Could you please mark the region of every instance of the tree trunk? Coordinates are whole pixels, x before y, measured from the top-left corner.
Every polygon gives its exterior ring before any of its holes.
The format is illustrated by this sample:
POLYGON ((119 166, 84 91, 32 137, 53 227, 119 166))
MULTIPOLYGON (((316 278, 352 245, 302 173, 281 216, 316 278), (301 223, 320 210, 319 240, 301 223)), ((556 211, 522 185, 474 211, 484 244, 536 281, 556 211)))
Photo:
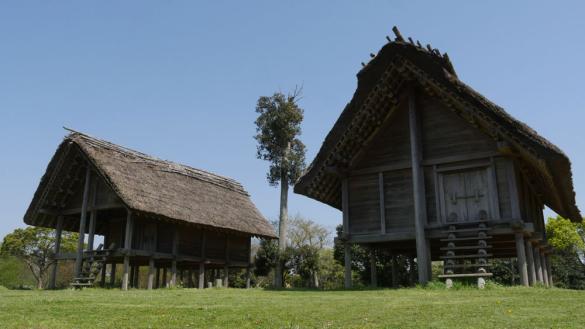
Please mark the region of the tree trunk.
POLYGON ((280 204, 279 229, 279 255, 276 267, 275 280, 275 288, 283 288, 283 266, 281 256, 284 251, 286 247, 286 235, 288 215, 287 205, 288 201, 288 180, 287 173, 283 171, 281 175, 281 180, 280 185, 281 189, 280 204))

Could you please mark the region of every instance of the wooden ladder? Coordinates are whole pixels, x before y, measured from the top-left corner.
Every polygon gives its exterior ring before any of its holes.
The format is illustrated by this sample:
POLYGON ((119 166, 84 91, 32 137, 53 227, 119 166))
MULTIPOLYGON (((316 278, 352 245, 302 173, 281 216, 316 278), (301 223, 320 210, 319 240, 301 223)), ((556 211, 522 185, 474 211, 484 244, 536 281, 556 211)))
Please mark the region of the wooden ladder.
POLYGON ((93 250, 88 250, 84 251, 84 260, 82 270, 78 277, 75 277, 70 285, 76 289, 80 289, 86 287, 92 287, 94 284, 97 277, 100 273, 105 265, 108 257, 113 249, 102 249, 104 244, 100 244, 97 249, 93 250))
POLYGON ((447 244, 440 250, 446 253, 440 258, 444 260, 444 274, 438 277, 446 280, 447 288, 451 288, 453 284, 453 279, 470 278, 477 278, 477 283, 479 288, 484 288, 485 284, 485 278, 490 277, 494 274, 487 271, 491 266, 489 261, 493 255, 489 253, 493 246, 488 243, 493 238, 489 234, 491 230, 486 221, 477 221, 475 222, 468 222, 450 223, 446 231, 442 232, 447 236, 440 241, 447 244))

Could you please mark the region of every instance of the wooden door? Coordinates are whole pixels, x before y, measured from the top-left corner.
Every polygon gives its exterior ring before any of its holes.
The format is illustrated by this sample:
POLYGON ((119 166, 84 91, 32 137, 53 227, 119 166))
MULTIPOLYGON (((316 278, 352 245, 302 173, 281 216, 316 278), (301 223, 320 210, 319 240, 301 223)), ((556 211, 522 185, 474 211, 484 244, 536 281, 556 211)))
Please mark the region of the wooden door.
POLYGON ((443 217, 446 222, 455 222, 485 220, 489 218, 489 202, 488 191, 487 170, 482 169, 478 170, 472 170, 450 173, 446 173, 442 175, 443 194, 441 199, 443 204, 443 217))

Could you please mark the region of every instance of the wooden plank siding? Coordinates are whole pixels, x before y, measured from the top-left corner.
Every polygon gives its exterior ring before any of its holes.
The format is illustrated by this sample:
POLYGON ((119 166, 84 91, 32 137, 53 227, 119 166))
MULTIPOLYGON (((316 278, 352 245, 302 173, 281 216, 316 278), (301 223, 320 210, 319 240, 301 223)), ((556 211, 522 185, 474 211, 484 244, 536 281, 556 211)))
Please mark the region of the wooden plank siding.
POLYGON ((389 233, 394 230, 409 229, 414 228, 414 206, 412 196, 413 196, 412 173, 411 169, 402 170, 387 172, 384 173, 384 196, 386 205, 385 210, 386 219, 385 217, 386 228, 389 233))
POLYGON ((356 234, 379 233, 381 230, 380 219, 379 186, 379 176, 376 174, 367 174, 348 178, 349 190, 349 228, 350 234, 356 234))

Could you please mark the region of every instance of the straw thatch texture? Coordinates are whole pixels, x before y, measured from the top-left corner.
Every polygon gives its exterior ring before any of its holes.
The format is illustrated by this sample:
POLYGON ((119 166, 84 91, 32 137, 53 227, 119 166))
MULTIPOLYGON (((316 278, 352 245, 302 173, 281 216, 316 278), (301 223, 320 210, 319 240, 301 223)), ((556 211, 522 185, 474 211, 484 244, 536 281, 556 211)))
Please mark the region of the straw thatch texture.
POLYGON ((24 221, 30 223, 35 214, 30 210, 39 209, 35 203, 42 202, 39 191, 49 187, 47 182, 56 166, 55 163, 69 147, 76 146, 93 165, 95 169, 128 208, 135 211, 172 220, 182 221, 214 228, 237 231, 255 236, 275 238, 273 227, 262 215, 251 201, 249 196, 240 183, 234 180, 190 167, 159 159, 80 133, 75 132, 67 136, 57 151, 44 177, 24 221))
POLYGON ((352 99, 342 112, 334 126, 325 139, 315 159, 295 185, 294 191, 341 209, 340 177, 332 169, 342 169, 350 167, 353 158, 366 146, 367 142, 381 126, 384 120, 397 104, 401 88, 414 84, 419 88, 443 101, 447 107, 497 141, 505 141, 519 153, 523 160, 530 164, 543 180, 541 192, 546 204, 562 216, 575 220, 581 220, 581 215, 575 203, 575 199, 570 162, 566 155, 557 147, 523 123, 515 119, 502 109, 459 80, 447 55, 429 46, 426 48, 407 42, 400 38, 385 45, 358 74, 358 86, 352 99))

